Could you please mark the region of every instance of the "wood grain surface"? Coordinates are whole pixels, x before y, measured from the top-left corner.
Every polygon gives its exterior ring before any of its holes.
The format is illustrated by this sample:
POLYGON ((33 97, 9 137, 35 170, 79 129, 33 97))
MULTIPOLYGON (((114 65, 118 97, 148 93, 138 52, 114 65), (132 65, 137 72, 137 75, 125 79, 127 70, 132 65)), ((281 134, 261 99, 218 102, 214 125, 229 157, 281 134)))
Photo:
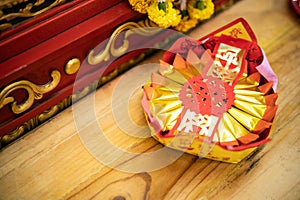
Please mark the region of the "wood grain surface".
MULTIPOLYGON (((186 154, 179 155, 178 159, 172 162, 172 158, 178 156, 178 151, 168 150, 158 159, 142 159, 147 155, 162 150, 163 146, 149 136, 145 128, 145 121, 140 102, 142 92, 138 81, 149 75, 151 71, 155 71, 155 67, 142 68, 138 66, 99 89, 94 93, 64 111, 0 152, 0 199, 112 199, 116 200, 139 199, 247 199, 300 199, 300 127, 300 118, 299 114, 300 102, 300 67, 299 40, 300 32, 299 19, 289 7, 289 1, 283 0, 242 0, 189 33, 191 37, 197 39, 239 17, 245 18, 253 29, 259 41, 260 46, 264 49, 271 65, 279 79, 278 91, 279 97, 278 101, 279 107, 273 129, 273 140, 263 146, 249 158, 237 164, 231 164, 213 161, 186 154), (130 133, 122 128, 127 122, 128 115, 138 128, 139 133, 130 133), (118 153, 118 149, 129 154, 118 161, 110 163, 98 158, 109 159, 118 153), (102 128, 103 135, 113 148, 108 148, 97 139, 98 127, 102 128), (92 110, 95 121, 85 118, 83 113, 91 112, 90 106, 83 107, 92 100, 95 104, 92 110), (151 168, 152 165, 164 166, 155 170, 141 170, 139 166, 151 168), (81 123, 86 123, 79 135, 77 129, 81 123), (127 110, 113 112, 115 108, 120 108, 125 106, 127 110), (136 87, 126 98, 128 92, 127 87, 136 87), (76 117, 80 116, 81 111, 83 116, 76 125, 76 117), (135 137, 131 134, 142 134, 145 138, 135 137), (125 79, 129 81, 124 87, 120 87, 125 79), (116 122, 115 118, 120 119, 120 123, 116 122), (77 105, 81 110, 75 110, 77 105)), ((159 52, 145 60, 142 64, 157 63, 163 52, 159 52)))

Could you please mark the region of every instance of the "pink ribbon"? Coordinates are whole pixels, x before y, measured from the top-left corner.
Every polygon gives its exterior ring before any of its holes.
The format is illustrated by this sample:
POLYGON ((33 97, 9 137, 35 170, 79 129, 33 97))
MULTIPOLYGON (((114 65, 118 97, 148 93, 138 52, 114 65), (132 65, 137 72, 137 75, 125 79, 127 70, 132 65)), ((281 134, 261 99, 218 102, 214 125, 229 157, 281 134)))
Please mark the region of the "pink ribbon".
POLYGON ((262 50, 264 49, 261 49, 263 54, 263 58, 264 56, 262 63, 258 66, 256 68, 261 74, 262 75, 270 82, 273 82, 273 86, 272 87, 275 93, 277 88, 278 82, 278 81, 277 77, 273 71, 266 56, 264 51, 262 50))

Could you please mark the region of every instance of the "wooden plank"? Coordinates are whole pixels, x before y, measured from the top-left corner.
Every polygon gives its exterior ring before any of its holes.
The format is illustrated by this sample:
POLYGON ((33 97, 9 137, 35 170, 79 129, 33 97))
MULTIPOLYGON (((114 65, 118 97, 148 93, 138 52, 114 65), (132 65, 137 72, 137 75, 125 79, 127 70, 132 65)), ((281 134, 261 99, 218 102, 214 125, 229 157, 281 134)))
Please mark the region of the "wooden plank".
MULTIPOLYGON (((278 102, 279 108, 276 120, 274 124, 272 141, 260 148, 254 155, 238 164, 229 164, 203 159, 187 154, 181 155, 179 159, 167 166, 154 171, 137 173, 123 172, 105 165, 98 161, 93 155, 88 152, 78 134, 74 120, 74 109, 69 108, 32 132, 0 152, 0 199, 7 199, 130 199, 277 199, 300 199, 300 184, 299 130, 298 126, 300 122, 299 113, 300 107, 299 68, 300 62, 298 37, 300 33, 299 21, 289 9, 286 1, 279 2, 275 0, 257 1, 244 0, 192 31, 189 35, 194 38, 199 38, 228 22, 238 17, 243 16, 253 28, 279 80, 278 90, 279 96, 278 102), (252 5, 256 9, 250 9, 252 5)), ((125 133, 120 128, 114 121, 111 107, 113 92, 123 77, 141 79, 134 68, 122 76, 106 85, 97 91, 94 96, 96 101, 95 111, 97 118, 107 137, 114 145, 129 152, 138 153, 138 155, 118 164, 124 166, 131 163, 144 153, 156 151, 164 147, 151 138, 135 138, 125 133)), ((129 114, 135 122, 142 126, 146 124, 139 103, 141 91, 136 89, 129 102, 129 114)), ((142 63, 156 63, 162 55, 162 51, 142 63)), ((87 130, 92 133, 94 124, 91 123, 87 130)), ((77 104, 82 104, 89 99, 85 98, 77 104)), ((165 154, 161 161, 169 159, 165 154)), ((96 142, 93 148, 97 148, 96 142)))

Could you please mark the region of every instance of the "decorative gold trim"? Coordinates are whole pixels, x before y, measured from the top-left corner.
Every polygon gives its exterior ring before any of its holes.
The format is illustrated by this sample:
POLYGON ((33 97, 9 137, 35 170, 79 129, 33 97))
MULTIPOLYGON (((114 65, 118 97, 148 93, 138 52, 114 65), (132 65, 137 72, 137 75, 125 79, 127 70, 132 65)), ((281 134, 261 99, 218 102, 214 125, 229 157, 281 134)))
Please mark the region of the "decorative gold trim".
POLYGON ((75 73, 79 70, 81 63, 79 59, 78 58, 74 58, 70 60, 69 60, 65 66, 65 73, 69 75, 71 75, 75 73))
POLYGON ((116 69, 112 72, 107 75, 100 78, 100 80, 97 80, 80 91, 68 97, 57 104, 53 106, 49 109, 31 119, 7 134, 0 138, 0 149, 10 143, 14 141, 23 135, 27 132, 33 129, 55 115, 71 105, 73 100, 75 102, 82 98, 91 92, 95 90, 95 88, 99 87, 103 85, 119 75, 133 66, 144 59, 148 55, 154 52, 154 50, 147 50, 140 54, 135 58, 131 59, 128 61, 122 64, 116 69))
MULTIPOLYGON (((109 74, 104 76, 90 84, 80 91, 68 97, 54 106, 26 122, 12 131, 0 138, 0 149, 10 143, 14 141, 29 131, 33 129, 55 115, 71 105, 73 100, 74 103, 99 87, 110 81, 133 66, 142 61, 147 56, 151 54, 157 50, 153 49, 148 49, 142 53, 126 62, 122 64, 117 68, 109 74)), ((169 45, 172 38, 172 35, 161 42, 154 45, 154 48, 159 49, 168 45, 169 45)))
POLYGON ((0 3, 0 22, 1 20, 5 20, 8 22, 7 23, 0 24, 0 31, 4 30, 8 28, 12 27, 12 23, 9 22, 13 19, 18 18, 26 18, 36 16, 58 5, 62 4, 66 2, 66 0, 56 0, 51 4, 46 7, 43 8, 34 12, 30 9, 40 6, 45 3, 45 0, 37 0, 36 2, 28 0, 2 0, 0 3), (9 8, 13 8, 17 5, 21 3, 25 3, 26 1, 27 3, 25 7, 20 9, 16 12, 6 13, 5 14, 4 9, 9 8))
POLYGON ((11 84, 7 86, 1 91, 0 96, 0 109, 6 105, 12 102, 11 106, 13 113, 18 114, 19 114, 25 111, 30 108, 33 104, 35 99, 41 99, 43 96, 43 94, 48 92, 52 90, 59 84, 61 77, 60 71, 54 70, 51 74, 52 79, 53 80, 44 85, 37 85, 31 82, 26 80, 22 80, 11 84), (14 97, 10 96, 9 97, 10 93, 19 89, 24 89, 26 90, 28 94, 28 98, 22 102, 18 104, 17 105, 17 101, 15 101, 14 97))
POLYGON ((130 44, 129 43, 128 37, 133 34, 136 34, 144 36, 152 36, 160 32, 162 29, 156 28, 158 29, 151 29, 151 27, 157 27, 157 25, 148 19, 144 20, 142 20, 136 23, 137 22, 128 22, 120 26, 112 33, 110 38, 107 43, 105 49, 96 55, 95 54, 95 50, 91 50, 88 55, 87 59, 89 64, 94 65, 98 64, 104 61, 108 61, 109 60, 111 56, 116 57, 123 56, 121 55, 125 54, 128 49, 130 44), (120 47, 116 48, 115 45, 117 38, 123 31, 124 33, 124 38, 122 39, 123 43, 120 47))
MULTIPOLYGON (((12 27, 12 24, 6 23, 2 24, 0 24, 0 31, 2 31, 6 29, 8 29, 12 27)), ((0 12, 1 12, 1 11, 0 10, 0 12)))

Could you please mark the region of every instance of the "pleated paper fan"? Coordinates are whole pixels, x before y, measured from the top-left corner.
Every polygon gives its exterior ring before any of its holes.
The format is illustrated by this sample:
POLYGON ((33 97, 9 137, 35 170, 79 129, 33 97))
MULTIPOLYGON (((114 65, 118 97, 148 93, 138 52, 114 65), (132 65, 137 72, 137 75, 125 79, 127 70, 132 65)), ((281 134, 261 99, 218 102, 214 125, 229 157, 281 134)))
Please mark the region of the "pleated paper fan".
POLYGON ((277 108, 276 102, 277 96, 274 75, 269 66, 260 66, 258 60, 265 64, 265 57, 261 59, 263 53, 259 54, 254 50, 258 48, 252 30, 247 30, 241 38, 223 35, 216 36, 221 32, 225 32, 242 24, 245 30, 250 29, 244 20, 240 19, 216 32, 203 40, 195 41, 185 38, 180 40, 165 54, 160 66, 159 71, 151 75, 151 84, 144 86, 144 97, 142 103, 153 137, 163 144, 195 155, 212 159, 235 163, 247 156, 259 146, 270 140, 270 131, 277 108), (262 75, 267 71, 272 77, 262 75), (185 47, 190 43, 190 48, 185 47), (248 35, 250 40, 245 39, 248 35), (255 68, 259 67, 260 71, 255 68))

